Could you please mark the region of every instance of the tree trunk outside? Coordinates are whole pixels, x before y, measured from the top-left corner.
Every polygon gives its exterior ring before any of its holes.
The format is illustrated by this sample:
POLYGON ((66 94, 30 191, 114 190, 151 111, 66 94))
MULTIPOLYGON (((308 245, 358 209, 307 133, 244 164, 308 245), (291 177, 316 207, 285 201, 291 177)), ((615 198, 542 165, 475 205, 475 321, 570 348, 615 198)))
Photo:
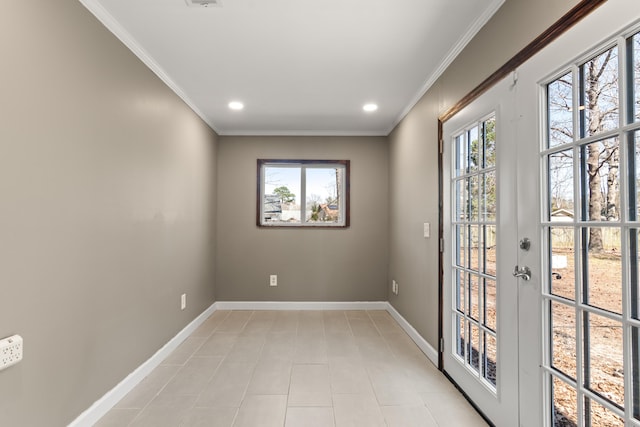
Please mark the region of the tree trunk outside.
POLYGON ((607 220, 612 221, 617 221, 619 218, 619 180, 618 176, 619 170, 619 151, 618 147, 612 144, 612 146, 608 147, 609 161, 608 160, 609 169, 607 179, 606 211, 607 220))
MULTIPOLYGON (((600 188, 601 180, 599 173, 599 162, 600 152, 598 143, 588 144, 587 150, 588 150, 587 166, 588 168, 589 204, 588 208, 589 220, 598 221, 601 219, 602 209, 602 196, 600 188)), ((603 248, 602 229, 592 227, 590 230, 590 235, 588 249, 593 252, 602 252, 603 248)))
MULTIPOLYGON (((589 220, 594 221, 600 221, 602 214, 602 205, 601 180, 599 172, 600 166, 600 150, 599 143, 592 143, 587 146, 588 154, 587 162, 589 183, 589 220)), ((589 114, 589 118, 588 127, 589 135, 593 135, 602 130, 602 122, 603 118, 598 103, 600 92, 598 75, 600 70, 597 71, 595 61, 591 61, 588 66, 587 81, 585 82, 587 86, 587 106, 589 114)), ((602 252, 603 248, 602 229, 591 227, 588 249, 593 252, 602 252)))

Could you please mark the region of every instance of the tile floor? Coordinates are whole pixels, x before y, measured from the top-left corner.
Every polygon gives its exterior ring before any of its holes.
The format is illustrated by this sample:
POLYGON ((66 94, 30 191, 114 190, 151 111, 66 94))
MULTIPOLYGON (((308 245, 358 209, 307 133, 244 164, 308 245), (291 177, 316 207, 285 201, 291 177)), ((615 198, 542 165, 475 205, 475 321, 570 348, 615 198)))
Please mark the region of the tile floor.
POLYGON ((324 426, 448 426, 487 426, 482 419, 439 371, 432 364, 386 311, 216 311, 145 379, 97 423, 96 427, 125 427, 268 426, 305 427, 324 426))

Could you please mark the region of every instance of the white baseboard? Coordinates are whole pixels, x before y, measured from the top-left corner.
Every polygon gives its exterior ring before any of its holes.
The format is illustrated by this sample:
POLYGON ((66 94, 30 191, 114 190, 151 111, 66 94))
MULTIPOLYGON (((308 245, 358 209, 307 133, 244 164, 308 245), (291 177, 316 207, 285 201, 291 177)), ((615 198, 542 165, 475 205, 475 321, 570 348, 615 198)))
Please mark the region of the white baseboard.
POLYGON ((386 301, 354 302, 315 302, 293 301, 247 301, 219 301, 215 303, 217 310, 386 310, 388 304, 386 301))
POLYGON ((438 365, 438 351, 428 343, 415 329, 390 303, 387 303, 387 307, 386 309, 402 328, 416 344, 432 363, 437 367, 438 365))
POLYGON ((246 302, 236 301, 218 301, 213 304, 195 319, 145 362, 137 368, 124 379, 70 423, 67 427, 89 427, 96 423, 154 369, 214 312, 218 310, 386 310, 397 322, 433 364, 437 366, 438 353, 413 327, 388 301, 351 302, 309 302, 265 301, 246 302))
POLYGON ((75 419, 67 427, 87 427, 92 426, 98 421, 111 409, 128 393, 156 368, 165 358, 198 328, 216 309, 216 305, 214 303, 183 329, 152 356, 109 391, 75 419))

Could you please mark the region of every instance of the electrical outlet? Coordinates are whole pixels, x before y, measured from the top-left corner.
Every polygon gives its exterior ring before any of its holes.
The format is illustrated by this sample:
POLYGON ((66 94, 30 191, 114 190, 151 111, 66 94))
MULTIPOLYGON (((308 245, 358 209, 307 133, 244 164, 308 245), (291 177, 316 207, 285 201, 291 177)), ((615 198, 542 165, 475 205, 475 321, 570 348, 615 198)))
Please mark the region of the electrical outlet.
POLYGON ((21 361, 23 357, 23 340, 21 336, 17 335, 13 335, 13 336, 0 340, 0 371, 21 361))
POLYGON ((423 231, 425 239, 430 237, 430 223, 426 222, 423 226, 424 227, 423 231))
POLYGON ((270 275, 270 281, 269 283, 271 287, 276 287, 277 285, 277 275, 270 275))
POLYGON ((392 282, 392 292, 394 295, 398 295, 398 284, 394 279, 392 282))
POLYGON ((184 310, 186 307, 186 294, 182 294, 181 297, 181 310, 184 310))

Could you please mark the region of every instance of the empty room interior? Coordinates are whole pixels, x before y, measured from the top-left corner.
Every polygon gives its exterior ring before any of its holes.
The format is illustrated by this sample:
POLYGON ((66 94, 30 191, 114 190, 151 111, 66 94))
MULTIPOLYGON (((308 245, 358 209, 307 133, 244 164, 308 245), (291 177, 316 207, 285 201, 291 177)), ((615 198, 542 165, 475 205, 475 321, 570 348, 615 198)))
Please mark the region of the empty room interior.
POLYGON ((640 425, 638 243, 636 163, 640 157, 640 7, 632 0, 441 0, 415 1, 97 0, 7 1, 0 4, 0 340, 0 425, 5 426, 418 426, 553 426, 640 425))

